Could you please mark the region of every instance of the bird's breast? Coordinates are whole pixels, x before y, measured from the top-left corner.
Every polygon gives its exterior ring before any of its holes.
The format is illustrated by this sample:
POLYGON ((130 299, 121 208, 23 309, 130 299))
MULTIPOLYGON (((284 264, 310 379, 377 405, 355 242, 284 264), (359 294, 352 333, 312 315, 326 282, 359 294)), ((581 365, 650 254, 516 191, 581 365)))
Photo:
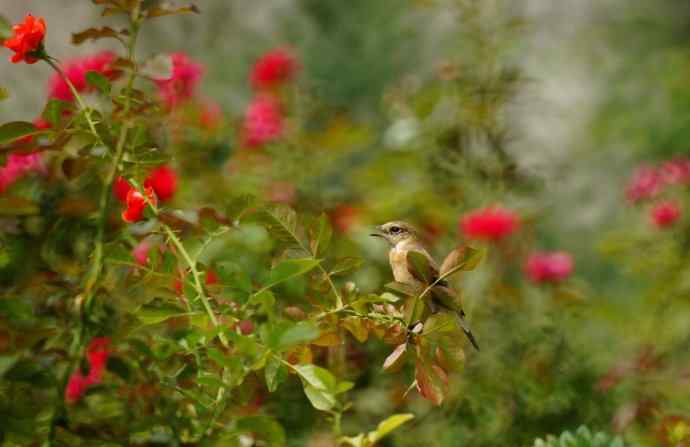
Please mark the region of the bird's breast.
POLYGON ((389 260, 395 281, 410 284, 417 282, 413 276, 412 276, 407 267, 407 250, 401 250, 397 248, 392 248, 389 253, 389 260))

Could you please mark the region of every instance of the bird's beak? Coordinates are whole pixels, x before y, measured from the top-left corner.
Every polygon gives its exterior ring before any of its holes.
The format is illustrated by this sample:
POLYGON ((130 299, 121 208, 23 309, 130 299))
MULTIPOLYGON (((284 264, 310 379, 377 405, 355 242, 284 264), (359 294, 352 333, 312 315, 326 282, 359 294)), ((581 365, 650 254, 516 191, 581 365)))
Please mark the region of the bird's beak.
POLYGON ((376 228, 376 232, 370 234, 370 236, 374 237, 378 237, 385 238, 385 237, 380 228, 380 227, 377 226, 376 228))

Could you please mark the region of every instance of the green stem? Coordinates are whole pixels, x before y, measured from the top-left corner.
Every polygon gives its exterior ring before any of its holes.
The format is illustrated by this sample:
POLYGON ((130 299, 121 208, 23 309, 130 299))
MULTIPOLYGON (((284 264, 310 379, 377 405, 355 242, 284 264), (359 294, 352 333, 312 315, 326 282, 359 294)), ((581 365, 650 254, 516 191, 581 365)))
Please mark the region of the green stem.
MULTIPOLYGON (((196 262, 192 260, 189 254, 180 240, 168 225, 162 224, 164 230, 187 264, 190 270, 194 284, 194 288, 206 311, 214 327, 218 327, 219 323, 207 297, 200 279, 200 274, 196 266, 196 262)), ((219 338, 225 347, 229 346, 228 341, 224 334, 219 332, 219 338)))

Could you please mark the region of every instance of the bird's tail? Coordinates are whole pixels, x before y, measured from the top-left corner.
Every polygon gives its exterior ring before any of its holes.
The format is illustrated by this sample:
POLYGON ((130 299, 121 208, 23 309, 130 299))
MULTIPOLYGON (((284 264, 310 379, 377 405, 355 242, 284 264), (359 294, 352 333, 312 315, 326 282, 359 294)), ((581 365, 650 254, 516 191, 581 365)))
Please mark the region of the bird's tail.
POLYGON ((458 324, 461 328, 467 337, 470 342, 477 351, 481 350, 480 349, 476 340, 473 334, 470 329, 468 324, 464 317, 464 312, 461 311, 456 313, 458 324))

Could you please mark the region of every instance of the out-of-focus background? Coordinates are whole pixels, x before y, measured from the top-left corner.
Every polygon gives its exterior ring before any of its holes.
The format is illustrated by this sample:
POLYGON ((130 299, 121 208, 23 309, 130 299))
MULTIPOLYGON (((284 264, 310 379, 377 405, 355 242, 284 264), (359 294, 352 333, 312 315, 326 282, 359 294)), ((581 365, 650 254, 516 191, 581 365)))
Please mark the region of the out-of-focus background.
MULTIPOLYGON (((468 352, 467 367, 451 379, 451 395, 440 409, 417 398, 401 399, 408 383, 379 371, 385 348, 371 343, 352 350, 353 410, 343 421, 345 432, 366 429, 395 410, 415 412, 415 420, 380 446, 529 446, 537 438, 585 426, 622 436, 631 445, 690 446, 690 227, 688 194, 690 143, 690 2, 679 0, 656 2, 640 0, 484 0, 480 1, 388 0, 203 0, 200 14, 153 21, 143 29, 138 54, 141 59, 160 53, 183 52, 206 68, 199 96, 217 102, 229 125, 210 146, 188 144, 175 150, 181 178, 176 204, 216 202, 225 193, 264 194, 308 213, 327 212, 336 231, 338 254, 364 257, 365 265, 351 278, 361 291, 379 292, 390 279, 384 245, 367 237, 373 224, 404 218, 419 226, 438 257, 446 253, 464 236, 458 222, 470 211, 498 203, 520 215, 520 233, 510 242, 488 243, 489 255, 478 272, 462 283, 467 311, 482 345, 481 353, 468 352), (237 130, 253 94, 248 75, 258 57, 276 47, 289 48, 301 64, 290 103, 291 141, 248 155, 237 130), (532 252, 563 251, 573 256, 575 270, 563 281, 531 281, 524 262, 532 252), (671 203, 674 212, 665 214, 657 206, 671 203), (651 170, 645 179, 637 170, 641 165, 651 170)), ((118 47, 102 41, 73 47, 69 36, 91 23, 119 25, 116 19, 99 17, 99 10, 85 0, 0 0, 0 13, 15 23, 29 11, 47 19, 49 53, 62 60, 118 47)), ((4 51, 0 66, 0 85, 11 93, 0 105, 0 122, 35 119, 45 106, 49 66, 11 65, 4 51)), ((265 409, 285 427, 289 445, 328 446, 299 387, 282 388, 265 409)), ((4 282, 18 271, 16 265, 2 272, 4 282)))

